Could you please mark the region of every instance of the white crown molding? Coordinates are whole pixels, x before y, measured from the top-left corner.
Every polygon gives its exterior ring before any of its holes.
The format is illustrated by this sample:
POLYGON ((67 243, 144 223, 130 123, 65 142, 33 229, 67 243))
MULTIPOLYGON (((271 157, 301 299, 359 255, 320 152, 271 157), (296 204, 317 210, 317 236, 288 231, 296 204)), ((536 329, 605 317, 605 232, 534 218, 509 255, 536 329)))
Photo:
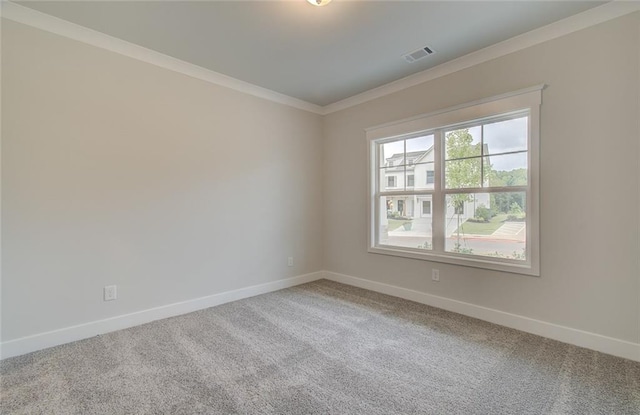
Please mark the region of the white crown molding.
POLYGON ((589 27, 640 10, 640 1, 613 1, 569 17, 468 54, 426 70, 328 105, 324 106, 321 114, 326 115, 404 90, 420 84, 527 48, 589 27))
POLYGON ((477 305, 396 286, 338 273, 325 271, 324 278, 333 281, 377 292, 405 299, 507 327, 596 351, 640 362, 640 344, 556 324, 477 305))
POLYGON ((640 1, 622 1, 616 0, 482 49, 426 70, 322 107, 305 101, 239 80, 102 33, 5 0, 1 0, 0 15, 5 18, 65 37, 98 47, 215 84, 268 100, 321 115, 326 115, 358 105, 491 60, 586 28, 640 10, 640 1))
POLYGON ((11 2, 2 0, 1 9, 1 17, 81 42, 117 53, 132 58, 224 87, 281 104, 318 114, 322 114, 322 107, 302 100, 242 81, 220 73, 204 68, 158 52, 79 25, 11 2))

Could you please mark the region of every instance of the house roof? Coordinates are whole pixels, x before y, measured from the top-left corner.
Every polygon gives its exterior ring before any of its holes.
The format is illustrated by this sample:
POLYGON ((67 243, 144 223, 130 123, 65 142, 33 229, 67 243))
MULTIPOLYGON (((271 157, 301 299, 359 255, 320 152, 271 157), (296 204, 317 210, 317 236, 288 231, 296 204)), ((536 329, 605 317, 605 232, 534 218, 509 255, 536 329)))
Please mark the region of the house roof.
MULTIPOLYGON (((406 155, 408 160, 414 163, 418 163, 428 154, 433 150, 433 146, 432 146, 426 150, 420 151, 407 152, 406 155)), ((386 159, 387 162, 398 160, 403 158, 404 153, 396 153, 386 159)))

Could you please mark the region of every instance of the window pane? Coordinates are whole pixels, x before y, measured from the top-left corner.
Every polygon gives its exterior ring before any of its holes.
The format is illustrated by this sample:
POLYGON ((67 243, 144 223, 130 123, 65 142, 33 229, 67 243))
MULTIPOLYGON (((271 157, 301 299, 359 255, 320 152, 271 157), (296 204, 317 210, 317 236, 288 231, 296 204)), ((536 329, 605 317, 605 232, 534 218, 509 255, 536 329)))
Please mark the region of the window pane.
MULTIPOLYGON (((421 163, 411 167, 412 174, 414 174, 415 178, 415 189, 419 190, 434 189, 435 176, 434 167, 434 162, 428 163, 421 163)), ((409 166, 406 168, 409 170, 409 166)))
POLYGON ((484 125, 484 141, 486 154, 492 154, 527 150, 528 126, 528 117, 525 117, 487 124, 484 125))
POLYGON ((445 132, 445 159, 456 159, 482 155, 481 154, 481 129, 479 125, 475 127, 453 130, 445 132))
POLYGON ((413 172, 411 171, 409 166, 407 166, 406 177, 406 189, 413 189, 415 185, 415 176, 413 172))
POLYGON ((406 140, 406 164, 410 166, 414 164, 429 161, 433 161, 433 155, 434 135, 432 134, 426 136, 418 137, 406 140))
POLYGON ((404 190, 404 166, 397 168, 384 168, 380 169, 380 177, 379 181, 380 191, 385 191, 404 190))
POLYGON ((482 158, 478 157, 478 158, 465 159, 461 160, 451 160, 445 162, 445 185, 447 189, 453 189, 477 187, 481 187, 481 177, 482 173, 481 168, 481 162, 482 158))
POLYGON ((512 259, 524 261, 526 249, 526 224, 525 220, 526 202, 524 192, 506 192, 500 193, 452 194, 446 196, 445 235, 445 251, 450 252, 491 257, 512 259))
POLYGON ((537 155, 540 89, 505 97, 496 97, 466 106, 444 109, 446 117, 430 114, 367 130, 367 154, 375 153, 369 176, 370 197, 374 197, 373 210, 367 212, 370 219, 367 245, 369 253, 384 254, 539 276, 538 239, 539 230, 537 208, 527 212, 527 204, 538 205, 538 170, 537 155), (415 127, 428 125, 428 130, 415 127))
POLYGON ((431 207, 432 199, 430 195, 402 195, 404 196, 384 197, 380 198, 379 244, 401 247, 432 250, 432 230, 431 207))
POLYGON ((527 186, 527 152, 519 153, 504 155, 485 157, 484 162, 485 186, 491 186, 495 187, 506 186, 527 186))
POLYGON ((381 144, 379 148, 380 158, 380 167, 391 167, 395 166, 404 165, 404 139, 399 141, 389 143, 381 144))

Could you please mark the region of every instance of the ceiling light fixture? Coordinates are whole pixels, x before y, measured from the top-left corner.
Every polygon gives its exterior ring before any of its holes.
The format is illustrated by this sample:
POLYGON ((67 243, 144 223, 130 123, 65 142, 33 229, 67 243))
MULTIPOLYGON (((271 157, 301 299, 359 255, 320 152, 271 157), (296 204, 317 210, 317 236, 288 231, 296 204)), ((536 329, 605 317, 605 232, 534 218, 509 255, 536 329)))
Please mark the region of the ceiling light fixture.
POLYGON ((309 3, 315 6, 324 6, 331 2, 331 0, 307 0, 309 3))

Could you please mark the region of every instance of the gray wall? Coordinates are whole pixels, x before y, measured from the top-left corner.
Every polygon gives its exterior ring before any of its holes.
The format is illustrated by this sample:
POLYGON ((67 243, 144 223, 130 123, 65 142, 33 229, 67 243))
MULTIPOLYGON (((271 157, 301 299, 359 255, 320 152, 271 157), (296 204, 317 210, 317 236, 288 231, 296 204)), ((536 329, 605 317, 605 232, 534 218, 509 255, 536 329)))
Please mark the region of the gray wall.
POLYGON ((2 21, 3 122, 2 127, 2 318, 2 341, 6 341, 33 334, 315 271, 322 270, 322 117, 217 86, 10 21, 2 21), (102 302, 102 287, 108 284, 118 284, 119 300, 102 302), (287 268, 287 256, 295 257, 295 267, 287 268))
POLYGON ((250 96, 15 23, 2 22, 2 341, 324 269, 429 293, 634 342, 640 342, 639 198, 640 186, 639 160, 640 16, 636 13, 458 72, 385 97, 322 117, 250 96), (549 84, 543 95, 541 134, 541 278, 537 278, 366 253, 366 159, 364 128, 541 83, 549 84), (119 300, 102 302, 102 286, 118 284, 119 300), (441 270, 441 283, 432 283, 429 277, 432 266, 441 270), (294 268, 285 267, 287 255, 297 259, 294 268))
POLYGON ((324 263, 327 270, 416 290, 633 342, 640 342, 639 198, 639 86, 640 15, 635 13, 434 80, 394 94, 328 115, 325 119, 325 256, 324 263), (470 101, 535 85, 546 83, 541 110, 541 231, 541 278, 532 277, 367 253, 366 228, 367 185, 365 128, 470 101), (440 268, 441 282, 433 283, 429 277, 431 268, 440 268))

